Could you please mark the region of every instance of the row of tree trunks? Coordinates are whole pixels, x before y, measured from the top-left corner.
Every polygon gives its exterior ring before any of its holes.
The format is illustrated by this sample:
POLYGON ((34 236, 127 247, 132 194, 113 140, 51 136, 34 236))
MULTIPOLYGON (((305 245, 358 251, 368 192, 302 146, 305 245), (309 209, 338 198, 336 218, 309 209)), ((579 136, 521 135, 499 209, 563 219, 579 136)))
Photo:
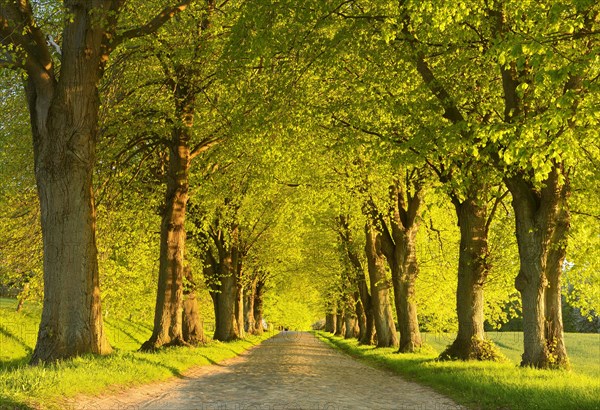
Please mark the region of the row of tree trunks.
POLYGON ((255 335, 262 334, 264 330, 263 325, 263 302, 265 277, 263 271, 258 271, 253 274, 247 287, 244 292, 244 329, 246 333, 255 335))
MULTIPOLYGON (((356 301, 356 313, 358 321, 359 331, 358 339, 360 344, 371 345, 375 343, 375 330, 372 306, 372 301, 364 267, 352 237, 347 218, 340 214, 339 221, 339 234, 347 255, 349 261, 354 270, 355 276, 353 282, 357 290, 354 297, 356 301)), ((327 316, 326 318, 326 326, 327 324, 327 316)))
POLYGON ((523 313, 524 349, 521 365, 541 368, 569 366, 563 334, 561 288, 560 283, 570 223, 568 200, 570 189, 568 178, 561 164, 554 164, 553 168, 540 189, 536 188, 527 176, 518 174, 505 180, 506 184, 512 194, 512 206, 515 212, 517 240, 520 258, 520 270, 515 282, 516 287, 521 294, 523 313))

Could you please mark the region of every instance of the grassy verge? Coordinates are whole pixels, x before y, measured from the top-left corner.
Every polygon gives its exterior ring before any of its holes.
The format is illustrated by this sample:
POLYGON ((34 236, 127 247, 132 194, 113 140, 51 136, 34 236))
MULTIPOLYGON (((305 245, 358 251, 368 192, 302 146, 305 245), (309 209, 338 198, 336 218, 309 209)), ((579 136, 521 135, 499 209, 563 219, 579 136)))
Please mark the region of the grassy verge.
POLYGON ((226 343, 215 341, 209 341, 206 346, 194 348, 168 348, 155 353, 141 353, 136 350, 151 333, 151 329, 145 324, 121 320, 107 320, 106 324, 112 345, 116 349, 113 354, 103 357, 88 355, 50 365, 31 367, 26 365, 34 346, 39 318, 39 306, 29 306, 20 314, 15 313, 13 300, 0 300, 0 409, 9 408, 43 408, 56 409, 61 408, 64 399, 82 394, 100 394, 178 376, 191 367, 214 364, 236 356, 273 335, 268 333, 262 336, 251 336, 244 340, 226 343))
MULTIPOLYGON (((371 346, 359 346, 355 339, 346 340, 323 332, 317 332, 317 336, 328 344, 369 363, 387 368, 417 382, 427 385, 452 398, 458 403, 471 408, 488 409, 600 409, 600 377, 588 374, 584 374, 573 371, 545 371, 519 367, 509 360, 503 363, 465 362, 435 362, 437 352, 430 345, 417 354, 398 354, 391 348, 375 348, 371 346)), ((593 356, 598 350, 598 346, 591 345, 593 356)))

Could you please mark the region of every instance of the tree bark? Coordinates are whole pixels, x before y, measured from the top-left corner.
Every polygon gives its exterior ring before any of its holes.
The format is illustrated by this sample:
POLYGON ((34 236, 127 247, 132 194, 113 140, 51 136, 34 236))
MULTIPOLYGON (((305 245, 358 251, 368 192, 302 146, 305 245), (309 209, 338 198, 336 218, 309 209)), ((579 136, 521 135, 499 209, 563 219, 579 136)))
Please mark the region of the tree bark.
POLYGON ((419 224, 418 219, 421 209, 423 192, 421 186, 416 183, 413 195, 405 191, 400 182, 396 181, 390 188, 390 194, 393 205, 390 219, 391 233, 384 221, 380 221, 385 227, 382 237, 382 250, 387 260, 391 270, 395 304, 400 333, 399 352, 405 353, 414 352, 420 349, 422 345, 422 341, 419 328, 415 290, 416 281, 419 273, 416 248, 416 238, 419 224))
POLYGON ((557 219, 553 235, 548 252, 547 269, 548 287, 546 290, 545 310, 546 322, 546 338, 553 365, 566 368, 570 366, 564 341, 562 310, 562 300, 561 277, 566 257, 567 243, 567 237, 570 227, 570 215, 567 202, 569 193, 568 179, 558 201, 558 212, 556 213, 557 219))
POLYGON ((336 329, 334 335, 337 336, 343 336, 345 332, 346 327, 345 326, 344 317, 345 313, 344 309, 338 309, 337 313, 336 314, 336 329))
POLYGON ((149 340, 142 345, 141 350, 153 350, 164 346, 185 345, 182 332, 183 290, 184 262, 186 237, 185 226, 186 210, 188 199, 190 160, 190 149, 191 129, 193 122, 195 95, 185 83, 184 78, 179 78, 179 82, 175 88, 174 93, 176 112, 182 124, 174 125, 169 151, 169 165, 167 175, 167 183, 161 227, 160 261, 153 333, 149 340))
MULTIPOLYGON (((99 104, 97 84, 101 75, 103 29, 96 28, 90 7, 69 7, 72 16, 63 31, 63 51, 60 80, 55 80, 51 59, 45 45, 41 45, 43 55, 37 56, 43 63, 30 56, 26 63, 28 74, 26 89, 33 134, 35 172, 40 203, 44 258, 44 302, 38 336, 31 363, 50 362, 86 353, 107 354, 112 351, 104 332, 101 310, 96 239, 96 216, 92 187, 93 169, 95 161, 99 104)), ((33 36, 41 33, 35 30, 33 36)))
POLYGON ((236 268, 235 273, 236 271, 235 279, 236 277, 236 292, 235 299, 236 297, 235 310, 235 323, 237 330, 238 338, 243 339, 246 332, 244 328, 244 285, 242 281, 243 269, 241 253, 238 251, 236 251, 236 262, 235 264, 236 268))
POLYGON ((562 266, 569 227, 569 218, 567 201, 570 190, 567 178, 561 164, 554 164, 552 171, 544 182, 542 189, 536 189, 527 176, 518 174, 505 180, 513 198, 512 205, 515 212, 517 240, 520 258, 520 270, 514 285, 521 292, 523 312, 524 348, 521 365, 540 368, 561 367, 568 367, 568 357, 564 343, 561 311, 560 282, 562 266), (566 181, 562 184, 561 177, 566 181))
POLYGON ((389 291, 390 285, 385 266, 385 258, 381 249, 381 235, 368 222, 365 229, 366 233, 366 244, 365 249, 367 257, 369 274, 371 286, 371 298, 373 315, 377 336, 377 347, 383 347, 398 346, 398 341, 395 324, 393 318, 389 298, 389 291))
POLYGON ((231 253, 226 253, 221 260, 221 272, 219 276, 220 284, 218 293, 216 294, 217 308, 215 312, 215 318, 216 322, 215 331, 213 338, 220 341, 229 341, 239 339, 238 329, 236 319, 237 291, 237 279, 235 270, 232 264, 232 257, 231 253))
POLYGON ((335 334, 337 326, 336 319, 336 314, 334 313, 327 313, 326 316, 325 331, 333 334, 334 332, 335 334))
POLYGON ((359 331, 357 317, 355 313, 355 307, 356 301, 351 297, 347 306, 344 313, 344 326, 345 324, 344 338, 348 339, 357 337, 359 331))
POLYGON ((187 343, 194 346, 205 342, 203 325, 196 293, 196 287, 190 266, 186 266, 184 271, 186 280, 186 286, 184 286, 183 316, 182 321, 182 332, 183 340, 187 343))
POLYGON ((456 301, 458 324, 458 330, 456 339, 439 357, 443 359, 477 360, 496 359, 494 352, 487 348, 488 344, 483 343, 485 339, 484 326, 484 295, 483 286, 489 271, 488 260, 489 255, 488 246, 488 222, 487 207, 485 201, 476 197, 469 197, 462 201, 453 198, 460 229, 460 239, 458 278, 456 301))
POLYGON ((16 312, 19 313, 21 312, 25 302, 28 297, 29 294, 30 284, 28 281, 23 284, 23 288, 18 297, 18 303, 16 308, 16 312))
POLYGON ((363 324, 364 319, 364 326, 359 335, 359 344, 371 345, 375 343, 375 330, 371 296, 369 292, 369 287, 367 283, 365 270, 354 244, 348 223, 347 218, 341 215, 339 219, 340 225, 340 237, 345 247, 348 258, 354 268, 356 276, 356 285, 360 301, 359 305, 362 309, 363 315, 358 315, 359 321, 359 325, 363 324))
POLYGON ((355 309, 356 319, 358 330, 356 337, 360 342, 366 336, 367 330, 367 319, 363 305, 358 291, 355 291, 354 298, 356 300, 355 309))
POLYGON ((256 334, 254 311, 254 304, 256 296, 256 289, 258 278, 254 277, 250 283, 249 287, 245 289, 244 300, 244 321, 245 331, 249 334, 256 334))
POLYGON ((264 290, 265 282, 261 280, 257 281, 255 297, 254 306, 255 330, 257 335, 262 335, 264 331, 263 324, 263 304, 264 290))

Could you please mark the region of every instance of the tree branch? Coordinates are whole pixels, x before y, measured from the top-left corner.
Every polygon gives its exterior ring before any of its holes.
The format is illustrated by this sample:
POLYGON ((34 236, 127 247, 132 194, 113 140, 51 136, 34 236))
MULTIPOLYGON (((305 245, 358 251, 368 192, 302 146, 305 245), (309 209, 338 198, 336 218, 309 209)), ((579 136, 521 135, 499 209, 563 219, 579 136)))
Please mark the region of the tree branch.
POLYGON ((117 36, 110 42, 109 51, 113 50, 119 45, 125 41, 130 39, 142 37, 154 33, 159 29, 174 16, 188 8, 193 0, 185 0, 174 6, 165 7, 162 11, 144 25, 126 31, 117 36))
POLYGON ((223 137, 211 137, 206 138, 196 145, 191 151, 190 156, 190 160, 207 151, 214 146, 218 144, 223 141, 223 137))

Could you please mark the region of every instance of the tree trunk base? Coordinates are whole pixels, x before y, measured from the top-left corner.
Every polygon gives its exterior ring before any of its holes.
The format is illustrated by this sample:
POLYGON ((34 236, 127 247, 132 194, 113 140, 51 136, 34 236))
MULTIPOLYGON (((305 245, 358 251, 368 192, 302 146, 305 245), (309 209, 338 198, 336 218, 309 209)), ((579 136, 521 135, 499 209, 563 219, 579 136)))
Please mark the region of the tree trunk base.
POLYGON ((407 343, 403 343, 401 342, 399 349, 396 353, 415 353, 421 350, 422 344, 423 343, 411 342, 407 343))
POLYGON ((165 343, 160 341, 151 339, 143 343, 139 350, 141 352, 155 352, 162 348, 173 347, 192 347, 192 345, 181 338, 177 338, 165 343))
POLYGON ((459 339, 455 340, 452 345, 448 346, 446 350, 439 355, 438 360, 442 361, 459 360, 468 361, 468 360, 491 361, 500 361, 504 360, 504 356, 499 351, 492 341, 485 339, 481 340, 481 339, 474 338, 467 342, 459 339))

